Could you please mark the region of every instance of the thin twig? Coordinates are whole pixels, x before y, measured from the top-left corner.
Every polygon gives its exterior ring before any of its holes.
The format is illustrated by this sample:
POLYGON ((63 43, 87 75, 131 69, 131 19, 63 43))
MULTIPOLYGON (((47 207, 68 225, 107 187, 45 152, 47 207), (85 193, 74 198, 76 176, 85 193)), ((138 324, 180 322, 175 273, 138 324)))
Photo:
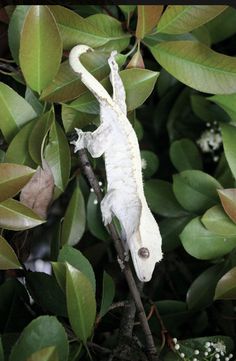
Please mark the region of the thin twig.
MULTIPOLYGON (((136 284, 129 264, 126 259, 126 255, 125 250, 114 225, 111 223, 106 227, 113 240, 115 248, 119 258, 123 265, 122 269, 129 287, 130 292, 135 303, 137 311, 141 326, 145 335, 146 341, 146 345, 147 351, 150 361, 158 361, 158 357, 152 334, 149 326, 143 305, 141 299, 139 291, 136 284)), ((101 202, 103 197, 96 177, 91 166, 87 156, 85 149, 78 150, 78 152, 83 170, 89 182, 91 187, 93 188, 99 202, 101 202)))

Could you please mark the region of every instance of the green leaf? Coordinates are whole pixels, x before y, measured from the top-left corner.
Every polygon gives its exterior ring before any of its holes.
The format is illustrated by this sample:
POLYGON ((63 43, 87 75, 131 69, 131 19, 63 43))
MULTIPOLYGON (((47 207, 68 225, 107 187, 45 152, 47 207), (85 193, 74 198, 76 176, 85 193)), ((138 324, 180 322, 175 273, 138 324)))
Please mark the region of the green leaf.
POLYGON ((55 120, 55 116, 53 111, 51 110, 50 110, 38 118, 37 119, 32 130, 28 140, 28 147, 30 155, 36 164, 41 165, 41 156, 44 144, 44 140, 52 124, 55 120))
MULTIPOLYGON (((209 97, 207 98, 202 96, 198 94, 194 94, 190 96, 192 110, 197 117, 201 119, 205 122, 212 122, 212 120, 220 122, 227 121, 225 122, 229 121, 229 117, 228 116, 223 109, 222 109, 217 105, 209 101, 214 97, 209 97)), ((226 97, 230 96, 232 95, 226 95, 226 97)))
POLYGON ((61 240, 62 244, 74 245, 78 243, 82 237, 84 233, 85 229, 86 221, 85 207, 83 195, 78 184, 73 193, 67 208, 62 225, 61 240))
POLYGON ((229 6, 223 5, 176 5, 169 5, 162 16, 157 28, 157 32, 172 34, 179 34, 186 33, 206 23, 217 16, 229 6))
POLYGON ((121 9, 123 13, 128 15, 129 14, 134 12, 136 7, 136 5, 118 5, 120 9, 121 9))
POLYGON ((151 5, 153 6, 147 5, 138 5, 138 18, 136 30, 136 34, 135 34, 138 39, 142 39, 144 38, 146 34, 150 33, 152 29, 156 26, 163 10, 163 5, 151 5))
POLYGON ((13 197, 23 188, 33 175, 35 172, 35 170, 26 166, 17 164, 9 163, 0 163, 0 202, 1 202, 11 197, 13 197))
POLYGON ((231 270, 224 274, 222 278, 218 281, 215 291, 214 299, 216 300, 219 299, 223 299, 227 300, 236 299, 236 267, 235 267, 231 269, 231 270))
POLYGON ((67 263, 66 270, 66 289, 67 305, 69 320, 73 330, 78 338, 84 343, 90 337, 92 333, 95 320, 96 312, 96 303, 94 291, 90 282, 86 276, 81 272, 75 268, 68 264, 67 263))
POLYGON ((33 90, 28 87, 26 87, 25 96, 26 101, 32 106, 38 116, 42 115, 42 114, 44 111, 44 106, 42 102, 38 99, 37 93, 33 91, 33 90))
MULTIPOLYGON (((82 83, 80 78, 71 68, 68 59, 61 64, 58 72, 56 76, 46 89, 44 89, 40 98, 47 101, 56 102, 63 102, 71 100, 77 97, 83 93, 87 90, 86 86, 82 83)), ((102 79, 109 74, 110 69, 107 62, 108 54, 101 53, 96 51, 92 52, 88 52, 81 55, 81 62, 90 73, 98 80, 102 79)))
POLYGON ((36 117, 37 115, 29 103, 11 88, 7 85, 3 83, 0 83, 0 128, 8 144, 17 133, 23 125, 24 125, 30 120, 36 117))
POLYGON ((220 196, 221 203, 224 209, 227 214, 232 220, 235 224, 236 222, 236 189, 234 188, 230 189, 228 189, 218 190, 219 198, 220 196))
POLYGON ((26 124, 15 136, 10 143, 7 150, 6 155, 6 162, 21 164, 23 164, 32 167, 36 167, 36 165, 33 161, 29 153, 28 147, 28 143, 31 132, 35 125, 35 124, 34 120, 26 124))
POLYGON ((8 30, 8 35, 9 47, 13 58, 18 65, 19 63, 19 58, 20 38, 22 29, 25 18, 28 11, 30 7, 29 5, 19 5, 17 6, 16 6, 14 11, 10 19, 8 30))
POLYGON ((103 275, 103 279, 102 298, 101 305, 99 315, 99 317, 102 317, 107 313, 115 295, 115 287, 114 282, 110 275, 106 272, 104 270, 103 275))
POLYGON ((176 197, 178 201, 182 206, 185 209, 191 212, 201 213, 210 207, 218 203, 218 198, 217 189, 222 188, 217 180, 211 176, 201 171, 197 170, 187 170, 173 176, 173 190, 176 197))
POLYGON ((208 230, 214 233, 225 236, 236 236, 236 224, 231 221, 231 220, 226 214, 223 209, 220 205, 216 205, 211 208, 205 212, 205 213, 201 219, 201 221, 208 230))
POLYGON ((0 227, 11 230, 19 231, 20 230, 24 230, 35 227, 45 222, 30 209, 19 202, 13 199, 9 199, 0 203, 0 227))
POLYGON ((125 43, 120 50, 122 50, 128 45, 130 34, 125 33, 122 29, 121 23, 117 20, 105 14, 95 14, 85 19, 74 12, 64 7, 63 6, 49 6, 57 22, 63 42, 63 49, 69 49, 78 44, 78 38, 80 43, 83 43, 93 48, 99 47, 111 42, 114 48, 121 41, 125 39, 125 43))
POLYGON ((235 105, 236 101, 236 94, 229 94, 225 95, 215 95, 207 98, 211 101, 217 104, 222 108, 224 109, 226 113, 230 116, 233 121, 236 121, 236 109, 235 105))
POLYGON ((47 347, 33 353, 26 361, 57 361, 59 360, 57 351, 55 346, 49 346, 51 347, 47 347))
POLYGON ((81 129, 86 126, 92 124, 96 124, 96 120, 98 119, 98 116, 93 114, 83 113, 72 108, 72 107, 62 104, 62 115, 61 113, 64 128, 66 133, 74 131, 74 128, 78 128, 81 129))
POLYGON ((65 292, 66 288, 66 264, 63 262, 51 262, 54 274, 56 278, 58 284, 63 292, 65 292))
POLYGON ((23 331, 15 345, 13 346, 9 360, 10 361, 24 361, 35 352, 40 349, 45 348, 49 346, 54 346, 58 353, 58 361, 67 361, 68 357, 68 344, 67 337, 65 331, 63 327, 55 317, 51 316, 40 316, 32 321, 23 331))
MULTIPOLYGON (((64 245, 60 251, 59 253, 58 260, 60 262, 66 262, 80 271, 84 274, 91 283, 92 287, 95 293, 96 285, 96 281, 94 272, 92 267, 90 263, 86 257, 78 250, 68 245, 64 245)), ((60 270, 62 275, 63 271, 60 270)))
MULTIPOLYGON (((123 83, 125 89, 126 95, 126 102, 128 111, 135 109, 144 103, 144 102, 149 96, 153 90, 159 73, 145 69, 131 68, 133 69, 129 69, 123 70, 119 73, 123 83)), ((89 113, 94 113, 96 104, 97 102, 91 92, 87 91, 86 93, 82 94, 83 96, 72 102, 69 106, 73 106, 76 110, 85 111, 89 113), (86 108, 84 107, 86 102, 86 108)), ((100 82, 106 90, 110 91, 111 85, 107 77, 100 82)), ((97 113, 99 109, 97 105, 97 113)))
POLYGON ((14 251, 10 245, 8 243, 1 235, 0 237, 0 268, 1 270, 14 269, 18 269, 22 268, 14 251))
POLYGON ((235 159, 236 145, 235 141, 236 133, 236 129, 233 125, 227 124, 221 124, 222 135, 223 141, 223 145, 225 153, 226 158, 230 168, 233 174, 234 178, 236 178, 236 157, 235 159))
POLYGON ((191 285, 187 293, 187 303, 190 310, 200 310, 205 308, 211 305, 213 301, 216 285, 219 279, 221 278, 225 271, 225 267, 221 264, 217 264, 207 269, 198 276, 191 285))
POLYGON ((126 96, 127 110, 130 111, 137 108, 144 103, 145 100, 149 97, 153 90, 158 77, 159 73, 146 69, 139 69, 134 68, 130 69, 127 69, 120 72, 120 76, 123 82, 126 92, 126 96))
POLYGON ((88 228, 92 235, 93 235, 97 238, 104 241, 108 240, 110 238, 108 233, 105 228, 102 222, 102 218, 101 213, 100 206, 97 201, 96 195, 95 194, 91 192, 88 199, 87 208, 87 222, 88 228))
POLYGON ((186 225, 191 219, 191 217, 187 216, 181 216, 183 217, 173 218, 168 218, 160 221, 159 224, 160 231, 162 238, 162 244, 163 252, 165 253, 173 251, 175 249, 181 244, 179 236, 183 229, 186 225))
POLYGON ((147 150, 143 150, 141 151, 142 167, 142 171, 144 178, 149 178, 157 171, 159 164, 159 160, 156 154, 153 152, 147 150))
POLYGON ((217 94, 228 94, 236 92, 236 59, 233 57, 218 53, 212 50, 206 46, 198 42, 188 41, 167 41, 150 48, 153 55, 160 64, 164 68, 177 79, 189 86, 202 92, 217 94))
POLYGON ((55 185, 62 191, 64 191, 67 185, 69 179, 71 162, 69 145, 65 134, 59 124, 55 120, 52 124, 51 128, 49 132, 49 141, 45 148, 45 158, 49 165, 52 171, 54 177, 55 185))
POLYGON ((200 217, 196 217, 186 225, 180 236, 181 241, 186 251, 191 255, 196 258, 204 260, 208 260, 213 259, 224 256, 232 251, 236 245, 236 236, 229 236, 227 237, 213 233, 207 230, 200 221, 200 217))
POLYGON ((156 179, 152 179, 145 182, 144 186, 144 190, 147 200, 148 204, 152 211, 166 217, 177 217, 186 215, 185 210, 180 206, 175 197, 172 189, 172 185, 168 182, 162 180, 156 179))
POLYGON ((181 139, 175 141, 171 144, 170 151, 170 158, 173 164, 177 170, 181 172, 181 171, 195 169, 199 169, 201 170, 203 166, 202 161, 199 150, 198 149, 194 142, 189 139, 181 139))
POLYGON ((212 44, 214 44, 222 41, 230 37, 234 34, 235 34, 236 30, 234 25, 236 20, 236 10, 232 7, 228 6, 226 10, 218 16, 209 22, 205 25, 209 31, 212 44), (221 25, 224 24, 224 26, 221 25))
POLYGON ((27 288, 31 296, 35 303, 41 307, 44 312, 48 312, 58 316, 67 317, 66 301, 65 296, 54 277, 42 272, 27 272, 25 279, 26 281, 27 288))
POLYGON ((43 89, 52 81, 58 70, 61 61, 62 51, 62 43, 57 25, 53 16, 47 6, 39 5, 31 6, 26 16, 21 34, 20 51, 20 56, 19 54, 21 68, 27 83, 31 88, 39 93, 43 89))

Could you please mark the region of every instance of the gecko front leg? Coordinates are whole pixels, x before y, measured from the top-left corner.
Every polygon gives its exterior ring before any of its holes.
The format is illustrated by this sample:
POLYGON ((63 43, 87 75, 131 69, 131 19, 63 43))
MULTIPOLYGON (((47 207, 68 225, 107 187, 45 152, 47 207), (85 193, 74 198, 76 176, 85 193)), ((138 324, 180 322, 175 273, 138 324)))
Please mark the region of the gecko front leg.
POLYGON ((112 130, 110 125, 108 124, 103 123, 93 132, 84 132, 80 129, 75 128, 78 135, 78 139, 75 141, 70 142, 75 146, 74 152, 76 152, 81 149, 86 148, 89 152, 93 158, 97 158, 101 156, 106 150, 110 145, 111 133, 112 130))

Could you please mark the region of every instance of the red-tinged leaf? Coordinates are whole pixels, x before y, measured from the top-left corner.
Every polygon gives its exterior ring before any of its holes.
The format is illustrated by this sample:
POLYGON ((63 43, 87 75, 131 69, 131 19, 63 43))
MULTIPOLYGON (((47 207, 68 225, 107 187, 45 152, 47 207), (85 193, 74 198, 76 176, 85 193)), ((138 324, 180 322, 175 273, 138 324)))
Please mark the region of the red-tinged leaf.
POLYGON ((20 62, 21 68, 27 83, 31 88, 39 93, 43 89, 50 83, 58 71, 61 60, 62 52, 62 41, 60 37, 59 31, 53 15, 47 6, 39 5, 33 5, 27 13, 24 23, 21 35, 20 50, 20 62))
POLYGON ((25 206, 19 202, 13 199, 9 199, 0 203, 0 227, 7 229, 16 231, 30 229, 45 222, 40 218, 29 208, 25 206))
POLYGON ((42 162, 42 168, 39 166, 36 172, 31 179, 25 186, 22 190, 20 195, 20 199, 21 203, 30 208, 43 219, 46 219, 47 215, 47 210, 52 200, 53 196, 54 184, 54 180, 53 175, 51 169, 44 159, 42 162))
POLYGON ((22 268, 20 264, 14 251, 8 243, 4 238, 0 236, 0 270, 13 269, 18 269, 22 268))
POLYGON ((219 281, 216 286, 214 299, 223 299, 228 300, 232 299, 235 300, 236 298, 236 267, 234 267, 223 276, 219 281))
POLYGON ((21 190, 34 174, 35 170, 26 166, 10 163, 1 163, 0 166, 0 202, 1 202, 9 198, 13 197, 21 190))
POLYGON ((143 69, 145 68, 145 64, 144 63, 143 58, 140 51, 138 50, 133 56, 130 61, 126 67, 126 69, 135 68, 139 68, 143 69))
POLYGON ((7 142, 10 142, 20 129, 24 125, 30 120, 36 117, 37 115, 29 103, 16 92, 11 88, 7 85, 3 83, 0 83, 0 128, 7 142))
POLYGON ((152 29, 156 26, 159 20, 163 10, 163 5, 138 5, 138 20, 136 30, 136 36, 139 40, 144 38, 146 34, 150 33, 152 29))
POLYGON ((28 358, 27 357, 27 361, 57 361, 59 360, 57 351, 55 346, 51 346, 44 348, 35 352, 28 358))
POLYGON ((234 223, 236 223, 236 188, 232 188, 230 189, 226 189, 218 190, 218 193, 223 207, 228 216, 231 218, 234 223))

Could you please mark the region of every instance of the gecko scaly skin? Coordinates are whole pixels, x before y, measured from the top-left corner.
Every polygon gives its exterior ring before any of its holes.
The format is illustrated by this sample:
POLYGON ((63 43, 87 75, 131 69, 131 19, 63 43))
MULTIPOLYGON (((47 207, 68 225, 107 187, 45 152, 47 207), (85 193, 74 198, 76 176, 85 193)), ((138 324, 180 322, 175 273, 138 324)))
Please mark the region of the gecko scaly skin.
POLYGON ((75 152, 83 148, 87 149, 93 157, 99 157, 104 154, 107 182, 107 192, 101 203, 101 209, 103 221, 105 225, 111 222, 113 214, 117 217, 120 223, 122 231, 122 239, 127 240, 127 245, 130 251, 135 270, 138 277, 142 282, 150 281, 156 263, 162 259, 161 238, 158 225, 147 204, 144 193, 143 188, 140 151, 136 134, 132 126, 127 117, 127 111, 125 99, 125 90, 121 79, 118 72, 118 66, 115 60, 116 51, 112 52, 108 60, 111 72, 109 77, 113 87, 113 96, 112 98, 104 88, 85 68, 81 63, 79 58, 82 53, 94 50, 85 45, 77 45, 71 51, 69 57, 69 62, 72 69, 81 76, 81 80, 97 99, 100 105, 100 118, 101 122, 98 128, 93 132, 87 132, 77 129, 78 139, 72 143, 75 145, 75 152))

